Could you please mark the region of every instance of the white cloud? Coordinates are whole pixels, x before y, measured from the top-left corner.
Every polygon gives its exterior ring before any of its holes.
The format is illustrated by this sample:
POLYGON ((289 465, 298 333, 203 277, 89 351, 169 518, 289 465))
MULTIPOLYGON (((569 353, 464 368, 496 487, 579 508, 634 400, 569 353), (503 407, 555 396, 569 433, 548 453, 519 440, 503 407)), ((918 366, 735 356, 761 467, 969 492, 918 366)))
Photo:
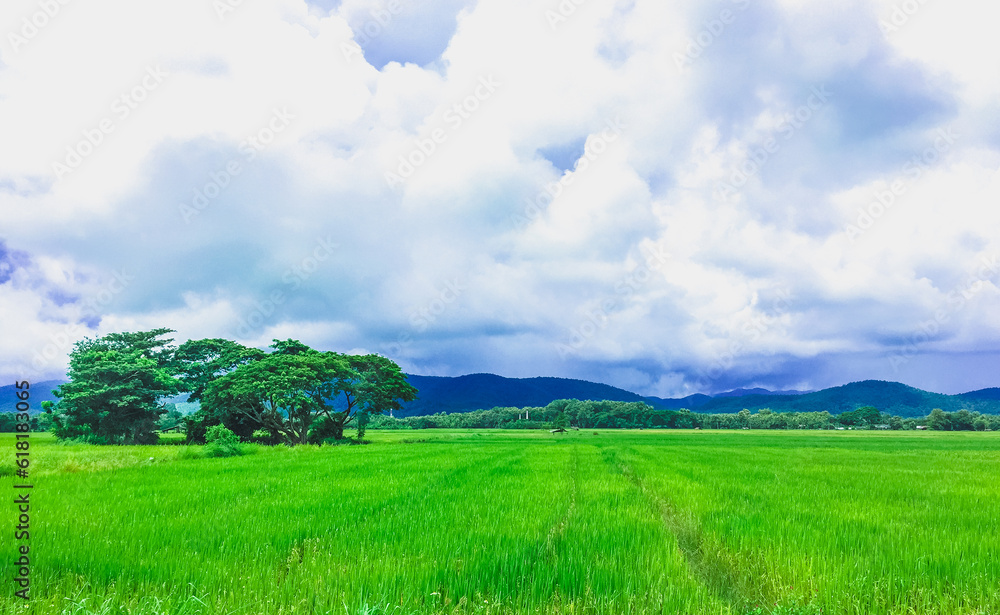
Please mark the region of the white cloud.
MULTIPOLYGON (((884 356, 897 350, 983 259, 1000 252, 997 213, 996 51, 992 36, 975 34, 990 22, 975 3, 926 4, 895 32, 880 33, 878 20, 892 15, 893 1, 854 2, 848 10, 813 1, 685 3, 591 0, 553 21, 559 3, 501 0, 407 6, 382 25, 367 0, 321 11, 300 0, 248 2, 221 18, 202 0, 182 0, 160 7, 105 0, 64 6, 30 41, 0 43, 0 198, 7 246, 28 253, 32 265, 0 287, 6 318, 2 370, 14 374, 59 328, 84 318, 80 302, 125 267, 135 280, 89 321, 88 335, 124 328, 171 326, 183 337, 232 336, 265 346, 272 337, 297 337, 321 347, 389 351, 408 371, 457 374, 474 371, 585 377, 665 395, 753 383, 834 385, 855 372, 826 366, 859 355, 875 377, 893 377, 884 356), (844 230, 901 176, 906 190, 853 241, 844 230), (57 182, 52 168, 106 119, 111 129, 76 168, 57 182), (585 158, 563 176, 539 151, 586 142, 585 158), (931 146, 942 128, 962 135, 912 177, 905 166, 931 146), (360 57, 343 51, 374 18, 380 26, 360 57), (642 271, 654 245, 671 255, 657 270, 642 271), (733 194, 718 193, 743 168, 747 181, 733 194), (320 260, 314 252, 323 240, 338 245, 320 260), (829 88, 830 98, 810 107, 816 89, 829 88), (256 311, 259 324, 236 331, 256 311), (417 38, 412 26, 434 23, 417 38), (387 183, 388 171, 407 177, 387 183)), ((1000 277, 988 278, 920 352, 997 352, 1000 330, 990 305, 1000 277)), ((17 0, 0 23, 0 33, 17 33, 39 5, 17 0)), ((952 387, 995 385, 956 373, 952 387)))

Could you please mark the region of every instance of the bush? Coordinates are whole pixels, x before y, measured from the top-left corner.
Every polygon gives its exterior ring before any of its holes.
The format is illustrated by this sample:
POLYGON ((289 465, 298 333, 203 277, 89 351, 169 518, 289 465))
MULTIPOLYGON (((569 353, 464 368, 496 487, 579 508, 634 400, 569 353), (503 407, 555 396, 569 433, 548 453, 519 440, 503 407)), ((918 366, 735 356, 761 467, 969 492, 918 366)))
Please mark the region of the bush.
POLYGON ((208 456, 215 457, 225 457, 242 455, 243 451, 238 436, 223 425, 216 425, 209 428, 206 433, 206 438, 207 444, 205 449, 208 456))
POLYGON ((256 429, 251 436, 251 441, 255 443, 266 445, 278 445, 281 441, 281 437, 274 434, 266 429, 256 429))
POLYGON ((338 426, 330 417, 324 415, 314 419, 310 426, 307 438, 310 444, 320 444, 329 439, 334 439, 338 426))

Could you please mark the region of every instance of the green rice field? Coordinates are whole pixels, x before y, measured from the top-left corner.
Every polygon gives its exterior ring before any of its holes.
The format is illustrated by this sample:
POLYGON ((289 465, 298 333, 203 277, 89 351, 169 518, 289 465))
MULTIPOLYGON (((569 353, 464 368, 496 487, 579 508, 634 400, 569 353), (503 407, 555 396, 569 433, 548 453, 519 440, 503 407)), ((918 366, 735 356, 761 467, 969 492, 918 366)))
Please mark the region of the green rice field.
POLYGON ((104 447, 59 444, 46 435, 32 436, 31 601, 14 596, 14 437, 0 435, 0 525, 0 613, 97 615, 448 614, 819 614, 1000 614, 1000 433, 853 432, 577 431, 428 431, 368 432, 374 443, 364 446, 247 447, 248 455, 206 459, 198 446, 104 447))

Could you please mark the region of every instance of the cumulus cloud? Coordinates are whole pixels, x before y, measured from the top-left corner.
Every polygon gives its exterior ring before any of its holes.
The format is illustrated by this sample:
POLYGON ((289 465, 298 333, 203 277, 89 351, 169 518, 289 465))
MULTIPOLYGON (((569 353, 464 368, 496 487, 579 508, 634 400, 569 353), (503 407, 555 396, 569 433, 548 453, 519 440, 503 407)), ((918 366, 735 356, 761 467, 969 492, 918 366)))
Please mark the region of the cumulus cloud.
POLYGON ((212 2, 181 0, 159 8, 118 0, 63 5, 51 16, 30 0, 18 0, 3 14, 0 53, 0 204, 6 220, 0 234, 0 299, 5 313, 1 371, 11 377, 59 377, 72 341, 110 331, 165 326, 178 329, 177 339, 225 336, 264 347, 274 337, 295 337, 321 348, 387 354, 412 373, 451 375, 487 370, 509 376, 553 375, 594 379, 662 397, 748 386, 815 388, 873 376, 950 392, 990 386, 1000 340, 997 312, 1000 139, 996 110, 998 52, 980 3, 925 4, 908 13, 891 1, 822 2, 725 0, 715 2, 462 0, 421 3, 387 0, 212 2))

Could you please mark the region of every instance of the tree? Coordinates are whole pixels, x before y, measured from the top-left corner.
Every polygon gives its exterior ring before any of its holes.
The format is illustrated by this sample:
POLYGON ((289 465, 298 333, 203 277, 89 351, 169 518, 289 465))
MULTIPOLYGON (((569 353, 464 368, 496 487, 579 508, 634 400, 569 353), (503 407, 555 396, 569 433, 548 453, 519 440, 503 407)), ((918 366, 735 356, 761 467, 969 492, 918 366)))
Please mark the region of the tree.
POLYGON ((398 411, 403 408, 402 403, 413 401, 417 398, 417 389, 410 385, 398 365, 389 359, 375 354, 346 356, 350 370, 344 374, 348 377, 338 382, 338 386, 346 402, 346 409, 338 416, 334 414, 335 420, 341 420, 339 434, 335 438, 342 437, 343 427, 349 423, 354 416, 363 416, 362 420, 367 423, 371 415, 377 415, 392 411, 398 411))
POLYGON ((858 408, 853 411, 845 412, 838 416, 838 420, 841 424, 848 426, 871 427, 878 424, 881 424, 882 416, 879 410, 873 406, 864 406, 858 408))
POLYGON ((977 416, 964 409, 957 411, 950 416, 953 431, 970 431, 974 430, 974 423, 977 417, 977 416))
POLYGON ((415 400, 417 390, 406 381, 406 377, 395 362, 382 356, 371 354, 367 355, 336 355, 346 360, 347 368, 337 372, 335 379, 332 383, 334 395, 316 399, 320 414, 324 419, 316 436, 320 440, 328 438, 342 439, 345 427, 353 420, 357 421, 359 431, 358 438, 362 437, 371 416, 402 409, 402 403, 415 400))
MULTIPOLYGON (((189 392, 188 401, 194 402, 201 401, 206 388, 211 382, 245 364, 263 358, 267 353, 255 348, 249 348, 227 339, 214 338, 188 341, 178 347, 170 364, 171 371, 181 382, 182 391, 189 392)), ((247 417, 202 404, 198 411, 184 418, 187 441, 191 443, 205 443, 208 428, 215 425, 222 424, 242 438, 251 440, 253 432, 262 428, 247 417)))
POLYGON ((5 412, 0 414, 0 433, 15 433, 17 421, 15 413, 9 413, 5 412))
POLYGON ((209 412, 234 414, 248 419, 256 428, 280 435, 288 444, 319 442, 327 438, 342 439, 345 426, 362 413, 362 428, 369 415, 402 408, 401 402, 416 399, 416 390, 406 382, 406 377, 393 361, 377 355, 352 356, 329 352, 319 352, 295 340, 275 341, 271 347, 274 352, 241 365, 231 372, 217 378, 206 387, 203 396, 203 404, 209 412))
POLYGON ((309 428, 317 414, 316 399, 333 396, 332 382, 346 366, 331 353, 318 353, 307 355, 292 355, 275 352, 259 360, 242 365, 232 372, 218 378, 206 387, 203 397, 203 405, 209 413, 219 415, 232 414, 249 419, 250 424, 282 436, 283 440, 291 444, 307 442, 309 428))
POLYGON ((161 328, 146 332, 110 334, 97 339, 85 339, 77 343, 70 355, 69 382, 60 386, 55 392, 60 401, 53 406, 53 430, 59 439, 79 438, 96 443, 111 444, 144 444, 157 442, 156 420, 165 410, 159 400, 179 392, 179 382, 171 376, 167 368, 173 352, 167 345, 173 340, 161 340, 173 330, 161 328))
POLYGON ((165 404, 165 414, 158 419, 157 424, 158 429, 163 430, 174 429, 183 422, 183 414, 176 409, 176 404, 170 403, 165 404))
POLYGON ((568 429, 570 426, 570 422, 568 417, 565 411, 559 411, 553 421, 553 428, 558 429, 568 429))
POLYGON ((952 429, 950 417, 941 408, 934 408, 928 417, 926 423, 929 429, 934 430, 950 430, 952 429))

